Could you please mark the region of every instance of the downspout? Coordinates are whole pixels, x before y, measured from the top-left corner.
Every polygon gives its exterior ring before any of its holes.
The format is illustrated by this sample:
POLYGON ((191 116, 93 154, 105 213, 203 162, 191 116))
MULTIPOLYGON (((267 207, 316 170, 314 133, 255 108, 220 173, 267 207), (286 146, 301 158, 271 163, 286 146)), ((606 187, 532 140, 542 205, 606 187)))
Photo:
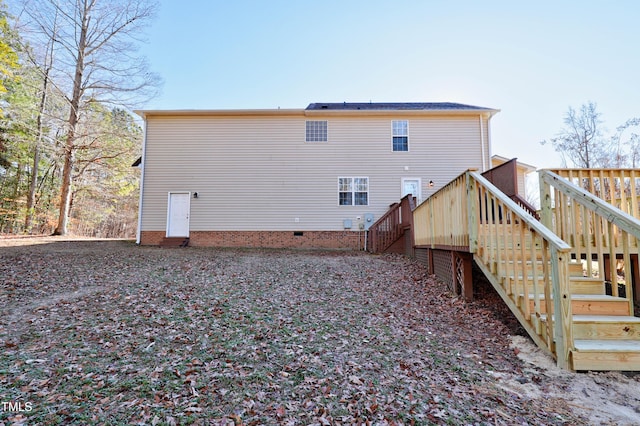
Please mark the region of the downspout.
POLYGON ((136 244, 140 245, 141 241, 142 211, 143 213, 143 197, 144 185, 146 157, 147 130, 147 123, 146 116, 142 115, 144 122, 143 136, 142 154, 140 166, 141 168, 140 189, 139 200, 138 225, 136 235, 136 244))
POLYGON ((480 134, 481 138, 481 146, 482 166, 482 172, 483 172, 487 170, 486 166, 485 155, 485 140, 483 128, 482 114, 480 114, 479 117, 480 134))

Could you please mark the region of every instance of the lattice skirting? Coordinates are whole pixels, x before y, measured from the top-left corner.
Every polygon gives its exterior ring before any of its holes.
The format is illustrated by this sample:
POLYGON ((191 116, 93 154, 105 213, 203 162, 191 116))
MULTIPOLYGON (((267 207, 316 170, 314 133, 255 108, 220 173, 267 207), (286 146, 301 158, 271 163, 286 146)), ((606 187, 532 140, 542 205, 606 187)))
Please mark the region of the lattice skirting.
POLYGON ((437 277, 441 281, 452 291, 455 291, 455 284, 453 278, 453 272, 452 251, 433 250, 432 256, 433 260, 433 272, 437 277))
POLYGON ((463 294, 467 298, 472 298, 472 271, 470 254, 466 253, 447 250, 441 250, 426 248, 416 248, 415 253, 416 259, 427 267, 429 273, 435 275, 437 279, 445 284, 449 290, 455 294, 463 294))

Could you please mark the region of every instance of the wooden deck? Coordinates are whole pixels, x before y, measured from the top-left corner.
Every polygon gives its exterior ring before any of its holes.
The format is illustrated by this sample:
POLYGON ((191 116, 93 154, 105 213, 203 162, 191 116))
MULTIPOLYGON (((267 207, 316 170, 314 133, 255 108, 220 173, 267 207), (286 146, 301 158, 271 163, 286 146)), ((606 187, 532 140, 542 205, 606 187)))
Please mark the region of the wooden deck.
POLYGON ((582 171, 564 169, 539 171, 542 206, 540 220, 477 172, 469 170, 442 188, 412 211, 416 257, 423 257, 436 274, 454 289, 469 296, 471 263, 457 260, 470 257, 489 280, 537 345, 555 357, 559 366, 569 370, 640 370, 640 318, 634 317, 633 304, 634 284, 638 286, 638 254, 640 230, 636 192, 636 177, 640 179, 640 172, 616 169, 582 171))

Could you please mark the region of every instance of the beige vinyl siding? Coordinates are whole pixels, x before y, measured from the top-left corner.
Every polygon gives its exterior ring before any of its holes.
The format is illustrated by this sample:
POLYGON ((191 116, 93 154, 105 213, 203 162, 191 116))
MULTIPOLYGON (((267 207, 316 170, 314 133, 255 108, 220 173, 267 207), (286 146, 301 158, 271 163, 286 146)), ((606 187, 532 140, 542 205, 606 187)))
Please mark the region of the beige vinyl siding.
POLYGON ((522 198, 526 200, 526 186, 525 181, 526 183, 524 171, 520 168, 517 168, 517 177, 518 193, 522 198))
MULTIPOLYGON (((421 178, 423 199, 468 168, 482 168, 479 115, 399 116, 328 116, 328 142, 305 142, 305 120, 326 119, 318 117, 307 118, 301 110, 297 113, 253 116, 249 115, 206 116, 147 116, 147 125, 141 231, 165 230, 167 213, 167 193, 172 192, 198 192, 198 198, 191 200, 190 231, 225 230, 260 230, 265 231, 288 230, 342 230, 344 219, 351 219, 356 230, 356 217, 372 212, 376 219, 386 212, 390 203, 400 200, 402 177, 421 178), (338 206, 338 177, 369 177, 369 206, 338 206), (409 123, 409 152, 392 152, 391 122, 395 119, 407 119, 409 123), (429 180, 434 182, 434 188, 428 188, 429 180)), ((489 154, 487 133, 485 155, 489 154)))

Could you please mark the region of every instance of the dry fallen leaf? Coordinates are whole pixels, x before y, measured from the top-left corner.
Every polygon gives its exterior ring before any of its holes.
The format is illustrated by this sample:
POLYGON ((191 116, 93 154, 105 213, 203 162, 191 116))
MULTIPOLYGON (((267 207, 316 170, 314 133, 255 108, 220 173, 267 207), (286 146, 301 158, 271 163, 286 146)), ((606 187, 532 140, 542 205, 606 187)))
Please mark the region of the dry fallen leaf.
POLYGON ((118 241, 84 243, 55 241, 46 245, 0 248, 0 276, 8 277, 16 291, 10 291, 0 282, 0 394, 31 402, 38 408, 24 415, 27 424, 228 424, 425 424, 431 423, 496 424, 496 409, 524 424, 584 424, 563 399, 534 397, 524 401, 501 386, 488 371, 527 377, 530 385, 544 390, 553 386, 553 379, 540 373, 535 381, 509 347, 510 313, 500 311, 500 297, 487 292, 472 303, 452 299, 445 286, 429 277, 422 266, 401 256, 331 251, 246 250, 195 248, 164 250, 118 241))

